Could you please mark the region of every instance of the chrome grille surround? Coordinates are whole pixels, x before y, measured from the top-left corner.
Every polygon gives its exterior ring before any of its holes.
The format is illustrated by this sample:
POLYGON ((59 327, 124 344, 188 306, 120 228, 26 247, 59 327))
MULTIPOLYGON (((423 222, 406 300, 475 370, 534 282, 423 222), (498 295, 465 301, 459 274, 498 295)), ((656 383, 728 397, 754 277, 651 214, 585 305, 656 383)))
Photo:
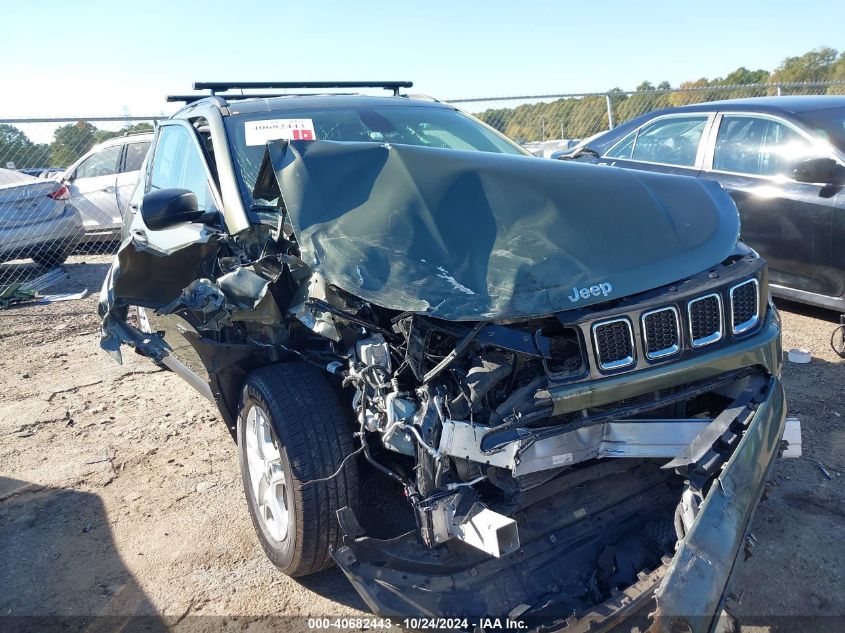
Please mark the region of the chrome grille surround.
POLYGON ((632 365, 635 361, 635 350, 632 324, 628 318, 623 317, 608 319, 592 324, 592 336, 596 354, 596 358, 600 369, 606 371, 616 370, 632 365), (607 361, 603 360, 603 356, 607 356, 609 351, 616 351, 616 354, 610 354, 613 358, 607 361), (610 350, 606 348, 609 343, 617 347, 622 346, 621 350, 610 350), (609 341, 603 340, 607 336, 615 336, 617 340, 609 341), (618 327, 614 324, 624 324, 624 330, 618 327), (609 334, 604 333, 609 330, 609 334), (604 355, 602 351, 604 347, 604 355))
POLYGON ((669 306, 652 310, 642 313, 641 317, 643 344, 646 357, 650 360, 655 360, 665 358, 680 352, 681 348, 680 331, 680 320, 678 310, 673 306, 669 306), (672 321, 669 322, 670 326, 673 331, 670 335, 674 342, 670 345, 652 350, 651 347, 654 342, 654 336, 650 342, 648 333, 650 323, 665 313, 671 315, 672 321))
POLYGON ((735 285, 729 289, 729 294, 731 306, 731 330, 733 334, 741 334, 755 327, 760 319, 760 309, 759 282, 755 277, 735 285), (754 304, 753 313, 750 317, 737 324, 737 309, 747 308, 739 303, 741 302, 748 301, 748 297, 735 295, 736 291, 743 292, 750 284, 753 288, 753 298, 754 304))
POLYGON ((687 315, 689 323, 690 344, 694 348, 703 347, 717 342, 723 338, 724 334, 724 321, 721 295, 717 292, 698 297, 689 301, 687 305, 687 315), (715 299, 718 319, 718 326, 716 330, 697 338, 695 330, 696 319, 696 315, 694 314, 695 306, 711 299, 715 299))
POLYGON ((583 348, 583 372, 577 375, 565 374, 554 378, 575 384, 590 379, 597 379, 691 360, 737 342, 746 342, 774 317, 769 313, 768 280, 765 262, 752 254, 729 262, 676 283, 587 308, 555 315, 562 326, 577 328, 583 348), (753 311, 755 289, 758 315, 755 323, 750 317, 753 311), (625 319, 630 326, 630 335, 633 340, 633 353, 629 341, 628 325, 613 322, 625 319), (733 322, 727 312, 738 305, 733 322), (734 322, 741 328, 749 328, 739 333, 734 332, 734 322), (619 330, 604 329, 608 324, 614 325, 619 330), (675 336, 674 319, 677 319, 677 340, 675 336), (680 348, 673 353, 675 343, 680 348))

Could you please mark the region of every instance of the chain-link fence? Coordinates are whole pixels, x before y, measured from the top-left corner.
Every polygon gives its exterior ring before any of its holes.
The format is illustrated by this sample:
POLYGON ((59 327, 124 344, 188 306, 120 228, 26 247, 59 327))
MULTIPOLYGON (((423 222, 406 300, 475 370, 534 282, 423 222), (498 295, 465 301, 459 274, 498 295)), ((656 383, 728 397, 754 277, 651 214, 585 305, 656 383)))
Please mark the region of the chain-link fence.
POLYGON ((539 155, 547 156, 555 150, 568 149, 581 140, 609 129, 646 113, 661 109, 718 100, 780 95, 845 95, 845 81, 839 82, 756 84, 693 87, 681 89, 648 89, 632 91, 615 90, 604 93, 581 93, 504 97, 489 97, 449 100, 539 155))
POLYGON ((61 279, 60 274, 42 279, 43 275, 60 266, 71 256, 78 253, 107 254, 115 252, 119 239, 122 216, 137 181, 140 167, 150 145, 154 119, 150 117, 94 117, 96 118, 0 119, 0 307, 30 296, 51 280, 61 279))
MULTIPOLYGON (((122 216, 137 181, 140 166, 149 145, 154 117, 96 117, 92 118, 0 119, 0 308, 28 296, 47 283, 38 279, 77 254, 112 254, 118 246, 122 216)), ((661 87, 631 91, 614 90, 606 93, 556 94, 510 97, 490 97, 450 100, 538 154, 548 156, 552 151, 573 146, 576 142, 648 112, 664 108, 714 100, 791 94, 845 94, 845 82, 726 85, 674 89, 661 87)))

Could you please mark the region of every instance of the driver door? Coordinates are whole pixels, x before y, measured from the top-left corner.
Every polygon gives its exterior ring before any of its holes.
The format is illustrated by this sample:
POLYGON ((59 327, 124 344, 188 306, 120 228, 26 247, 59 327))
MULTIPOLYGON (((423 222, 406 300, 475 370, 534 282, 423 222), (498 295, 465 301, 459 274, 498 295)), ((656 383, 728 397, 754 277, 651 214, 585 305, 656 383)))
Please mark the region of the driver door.
POLYGON ((176 358, 204 381, 208 378, 204 365, 183 333, 197 330, 179 314, 156 315, 155 310, 173 301, 194 279, 211 276, 218 253, 217 237, 220 232, 217 228, 195 222, 184 222, 155 231, 145 225, 141 211, 142 195, 158 190, 175 188, 189 190, 197 196, 199 209, 211 213, 221 210, 222 205, 203 150, 192 127, 179 120, 161 125, 145 171, 127 211, 128 232, 132 242, 119 254, 121 267, 120 294, 132 304, 142 307, 140 320, 143 328, 153 332, 163 332, 165 340, 171 347, 176 358))

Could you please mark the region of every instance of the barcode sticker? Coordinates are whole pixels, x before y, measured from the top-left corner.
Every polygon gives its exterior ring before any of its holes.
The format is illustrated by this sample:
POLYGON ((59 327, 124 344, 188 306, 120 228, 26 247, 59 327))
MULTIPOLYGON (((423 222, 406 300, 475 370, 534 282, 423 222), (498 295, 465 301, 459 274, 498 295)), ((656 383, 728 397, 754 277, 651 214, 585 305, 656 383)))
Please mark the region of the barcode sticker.
POLYGON ((272 140, 306 140, 310 141, 317 140, 312 119, 270 119, 272 120, 248 121, 244 122, 245 142, 246 146, 261 146, 272 140))

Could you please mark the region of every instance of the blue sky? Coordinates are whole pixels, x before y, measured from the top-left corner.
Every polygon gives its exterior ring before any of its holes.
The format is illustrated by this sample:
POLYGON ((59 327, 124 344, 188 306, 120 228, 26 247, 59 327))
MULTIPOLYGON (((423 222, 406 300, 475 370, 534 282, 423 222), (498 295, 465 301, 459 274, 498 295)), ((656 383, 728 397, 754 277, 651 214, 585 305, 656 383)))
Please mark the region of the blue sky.
POLYGON ((772 69, 786 56, 797 55, 822 44, 842 48, 845 3, 839 0, 667 2, 625 2, 618 0, 563 2, 450 1, 402 2, 281 1, 189 2, 146 0, 133 4, 98 0, 77 2, 42 0, 5 6, 0 48, 4 63, 0 72, 0 117, 65 115, 152 114, 173 111, 163 100, 164 94, 187 91, 194 80, 412 79, 415 91, 443 98, 605 90, 612 87, 633 88, 644 79, 677 83, 684 80, 725 75, 738 66, 772 69))

